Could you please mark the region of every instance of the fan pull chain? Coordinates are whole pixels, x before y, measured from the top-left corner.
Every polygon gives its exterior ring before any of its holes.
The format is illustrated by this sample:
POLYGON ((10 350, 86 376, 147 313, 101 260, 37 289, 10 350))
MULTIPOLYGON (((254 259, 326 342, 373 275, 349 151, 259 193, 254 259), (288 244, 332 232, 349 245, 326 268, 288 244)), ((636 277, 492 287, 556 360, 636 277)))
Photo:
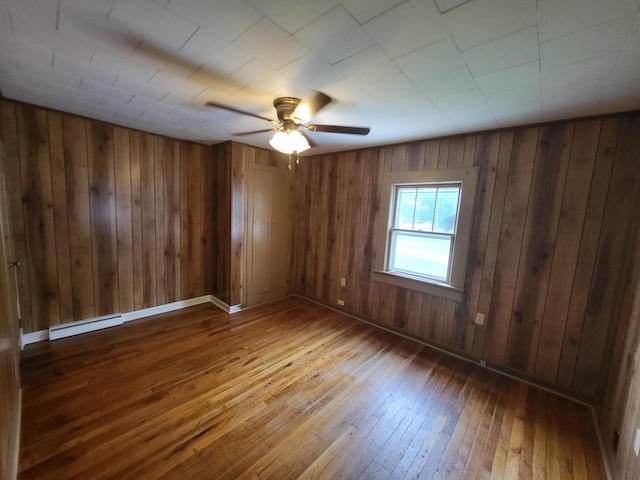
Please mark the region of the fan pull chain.
MULTIPOLYGON (((291 153, 287 155, 289 160, 288 165, 288 169, 291 170, 292 170, 291 153)), ((295 160, 296 165, 300 165, 299 156, 299 155, 297 151, 295 151, 296 158, 296 162, 295 160)))

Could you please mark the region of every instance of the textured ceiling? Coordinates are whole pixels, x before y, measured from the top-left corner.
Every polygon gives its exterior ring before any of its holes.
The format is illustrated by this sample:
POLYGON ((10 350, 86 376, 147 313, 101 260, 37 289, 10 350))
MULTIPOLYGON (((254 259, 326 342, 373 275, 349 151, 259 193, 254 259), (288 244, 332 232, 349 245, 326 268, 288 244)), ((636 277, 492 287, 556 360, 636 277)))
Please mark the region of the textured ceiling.
POLYGON ((269 117, 276 117, 271 101, 278 96, 308 97, 317 89, 335 100, 312 120, 319 123, 372 127, 368 137, 323 133, 310 133, 317 145, 310 154, 572 117, 640 108, 640 0, 191 0, 0 0, 0 91, 4 97, 165 135, 208 143, 232 139, 268 148, 269 133, 233 138, 232 133, 269 128, 268 122, 204 105, 208 100, 269 117))

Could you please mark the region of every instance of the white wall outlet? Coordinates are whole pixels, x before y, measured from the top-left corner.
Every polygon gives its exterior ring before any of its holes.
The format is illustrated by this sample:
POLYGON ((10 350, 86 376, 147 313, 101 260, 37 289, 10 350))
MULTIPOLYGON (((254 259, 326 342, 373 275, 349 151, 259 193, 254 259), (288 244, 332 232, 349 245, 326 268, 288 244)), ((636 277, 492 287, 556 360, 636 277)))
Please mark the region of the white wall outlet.
POLYGON ((636 456, 638 456, 640 452, 640 428, 636 430, 634 442, 634 451, 636 456))
POLYGON ((484 360, 480 360, 479 362, 480 366, 487 368, 486 367, 486 361, 484 360))
POLYGON ((337 302, 338 305, 340 306, 344 306, 344 300, 339 299, 337 302))
POLYGON ((340 285, 344 287, 345 285, 346 287, 346 278, 341 278, 340 283, 340 285))
POLYGON ((485 318, 485 314, 481 313, 477 313, 476 316, 475 320, 475 324, 480 325, 484 325, 485 318))

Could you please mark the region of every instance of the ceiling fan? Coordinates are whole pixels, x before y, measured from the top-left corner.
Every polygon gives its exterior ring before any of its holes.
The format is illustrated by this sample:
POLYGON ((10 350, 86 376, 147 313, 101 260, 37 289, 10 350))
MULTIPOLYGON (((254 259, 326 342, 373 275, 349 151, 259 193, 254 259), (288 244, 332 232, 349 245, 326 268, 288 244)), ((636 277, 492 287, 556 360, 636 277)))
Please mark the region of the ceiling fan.
POLYGON ((273 102, 277 115, 277 120, 269 118, 222 104, 214 102, 206 102, 207 106, 219 108, 267 121, 277 125, 273 128, 237 133, 233 135, 242 136, 272 131, 276 132, 270 142, 273 148, 283 153, 292 154, 298 154, 317 144, 308 136, 306 132, 317 132, 338 133, 358 135, 367 135, 371 129, 367 127, 360 127, 314 124, 308 124, 312 117, 332 102, 332 98, 320 92, 315 92, 314 96, 306 101, 293 97, 277 97, 273 102))

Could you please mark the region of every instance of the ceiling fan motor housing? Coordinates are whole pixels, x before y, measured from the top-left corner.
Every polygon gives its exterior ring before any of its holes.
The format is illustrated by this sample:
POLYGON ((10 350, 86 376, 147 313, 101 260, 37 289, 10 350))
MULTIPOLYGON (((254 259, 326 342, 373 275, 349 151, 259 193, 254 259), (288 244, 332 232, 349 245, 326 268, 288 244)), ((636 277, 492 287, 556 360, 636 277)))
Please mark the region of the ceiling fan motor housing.
POLYGON ((281 122, 291 121, 295 124, 296 123, 292 115, 297 107, 301 101, 299 98, 291 97, 279 97, 274 100, 273 104, 276 110, 278 119, 281 122))

